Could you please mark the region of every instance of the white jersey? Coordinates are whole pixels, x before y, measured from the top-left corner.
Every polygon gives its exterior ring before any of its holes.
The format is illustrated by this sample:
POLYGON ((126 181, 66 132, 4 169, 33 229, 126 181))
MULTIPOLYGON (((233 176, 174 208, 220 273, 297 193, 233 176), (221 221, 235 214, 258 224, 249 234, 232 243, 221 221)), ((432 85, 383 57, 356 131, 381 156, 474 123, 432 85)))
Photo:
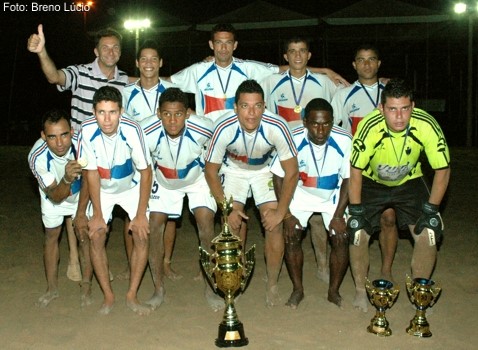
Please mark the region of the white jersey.
POLYGON ((240 170, 240 169, 269 171, 269 165, 273 157, 276 153, 281 161, 289 159, 297 155, 297 151, 293 141, 289 127, 283 118, 268 111, 264 111, 261 121, 257 130, 251 134, 246 132, 241 128, 237 115, 233 112, 229 112, 217 121, 212 138, 207 151, 206 160, 212 163, 220 164, 232 170, 240 170))
MULTIPOLYGON (((68 161, 76 159, 76 153, 75 146, 77 143, 77 138, 75 133, 73 140, 73 143, 70 149, 65 155, 60 157, 51 152, 46 142, 41 138, 36 141, 29 153, 28 158, 29 165, 32 172, 38 182, 42 205, 44 200, 49 201, 49 200, 44 190, 55 182, 59 184, 65 173, 65 167, 68 161)), ((62 202, 70 203, 74 203, 78 202, 78 197, 81 186, 81 179, 75 179, 70 186, 70 195, 62 202)))
POLYGON ((373 111, 379 105, 381 94, 385 85, 381 83, 376 83, 370 86, 366 85, 362 85, 359 81, 355 81, 353 84, 337 92, 331 102, 334 112, 334 123, 341 126, 354 135, 358 124, 368 113, 373 111))
POLYGON ((126 115, 135 121, 139 122, 151 116, 156 116, 159 105, 158 101, 161 94, 168 88, 176 86, 172 83, 161 80, 156 85, 149 89, 145 89, 140 86, 140 79, 135 83, 125 86, 122 92, 123 98, 123 105, 126 115))
POLYGON ((106 86, 111 86, 115 87, 121 91, 128 82, 128 77, 126 73, 115 67, 114 78, 110 80, 103 74, 99 67, 98 58, 93 62, 88 64, 74 65, 62 69, 65 75, 65 85, 57 85, 57 89, 62 92, 70 89, 72 93, 71 106, 71 123, 74 130, 78 132, 81 122, 93 115, 93 104, 92 102, 94 93, 101 87, 106 86))
MULTIPOLYGON (((307 129, 301 126, 292 130, 294 141, 298 151, 299 180, 298 187, 311 194, 321 202, 331 202, 336 204, 338 200, 342 180, 350 177, 350 158, 352 142, 352 138, 351 134, 338 126, 334 126, 326 143, 322 146, 316 145, 309 141, 307 129)), ((275 159, 271 167, 271 172, 281 177, 285 176, 279 160, 275 159)))
POLYGON ((184 91, 195 94, 196 107, 196 114, 205 116, 209 118, 214 122, 222 115, 234 108, 235 94, 238 87, 244 80, 253 79, 259 81, 270 75, 279 71, 278 66, 254 61, 233 58, 232 62, 227 68, 218 67, 214 61, 210 62, 200 62, 192 65, 171 76, 171 81, 184 91))
POLYGON ((322 74, 313 73, 307 70, 305 75, 299 79, 291 76, 289 71, 269 76, 260 83, 263 88, 265 96, 265 101, 268 109, 282 117, 289 122, 303 119, 305 107, 309 101, 315 98, 322 98, 330 102, 338 88, 326 75, 322 74), (300 106, 300 110, 295 107, 300 106))
POLYGON ((198 178, 203 177, 204 161, 204 153, 206 146, 212 135, 213 122, 206 118, 194 115, 190 115, 185 124, 185 128, 183 132, 178 138, 172 139, 168 136, 162 125, 162 121, 155 116, 145 119, 141 124, 144 130, 146 137, 146 143, 152 155, 154 169, 158 183, 165 188, 170 190, 179 189, 197 182, 198 178))
POLYGON ((121 193, 134 187, 140 182, 140 173, 137 171, 145 169, 151 164, 151 158, 145 144, 144 133, 138 123, 126 117, 121 116, 117 132, 115 135, 110 137, 103 134, 94 117, 86 120, 82 123, 79 137, 79 158, 86 158, 88 163, 85 169, 90 170, 98 170, 102 192, 113 194, 117 193, 121 193))

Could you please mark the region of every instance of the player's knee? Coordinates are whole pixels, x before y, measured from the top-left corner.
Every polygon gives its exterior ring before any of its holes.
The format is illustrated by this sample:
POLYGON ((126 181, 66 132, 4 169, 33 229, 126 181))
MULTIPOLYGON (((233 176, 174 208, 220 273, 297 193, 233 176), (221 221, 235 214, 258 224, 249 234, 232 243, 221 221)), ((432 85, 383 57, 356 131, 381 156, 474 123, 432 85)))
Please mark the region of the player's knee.
POLYGON ((380 220, 381 227, 395 227, 396 223, 396 218, 395 211, 392 209, 386 209, 382 214, 380 220))

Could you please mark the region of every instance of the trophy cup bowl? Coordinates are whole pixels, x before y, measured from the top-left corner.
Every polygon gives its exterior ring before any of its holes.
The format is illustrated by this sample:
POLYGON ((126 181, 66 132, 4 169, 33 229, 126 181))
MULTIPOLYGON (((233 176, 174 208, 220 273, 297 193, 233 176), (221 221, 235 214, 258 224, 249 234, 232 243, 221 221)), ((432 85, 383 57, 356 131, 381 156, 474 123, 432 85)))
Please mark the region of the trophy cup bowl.
POLYGON ((368 298, 370 302, 376 309, 376 313, 367 329, 368 332, 382 336, 390 336, 392 333, 385 315, 385 311, 393 306, 399 294, 399 288, 389 281, 384 279, 378 279, 371 282, 367 278, 366 283, 366 289, 368 298))
POLYGON ((225 198, 222 203, 223 219, 223 228, 220 234, 213 239, 212 244, 214 252, 211 254, 201 247, 199 247, 201 264, 208 280, 216 293, 224 298, 225 302, 225 308, 222 322, 219 324, 218 337, 215 342, 216 346, 221 347, 240 347, 248 344, 248 340, 245 336, 243 325, 238 319, 234 303, 234 299, 237 294, 244 291, 250 278, 255 262, 255 245, 248 250, 244 255, 242 251, 242 243, 241 239, 231 233, 226 219, 232 210, 232 196, 228 202, 225 198))
POLYGON ((429 324, 426 318, 426 309, 433 306, 438 299, 441 293, 441 287, 435 286, 435 282, 432 280, 424 278, 417 278, 413 279, 409 276, 407 276, 406 287, 408 296, 410 301, 416 308, 416 313, 409 326, 406 330, 408 334, 420 337, 431 337, 432 335, 429 324))

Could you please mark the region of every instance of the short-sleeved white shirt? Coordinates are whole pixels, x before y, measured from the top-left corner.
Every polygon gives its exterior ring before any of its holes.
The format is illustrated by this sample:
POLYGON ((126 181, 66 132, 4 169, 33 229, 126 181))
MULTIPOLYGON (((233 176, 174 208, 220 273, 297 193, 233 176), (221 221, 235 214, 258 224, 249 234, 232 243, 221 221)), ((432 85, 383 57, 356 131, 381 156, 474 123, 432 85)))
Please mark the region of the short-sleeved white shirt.
POLYGON ((188 67, 171 76, 171 81, 184 91, 195 94, 196 108, 196 114, 205 116, 209 118, 214 122, 222 115, 228 111, 233 110, 236 90, 243 81, 250 79, 254 79, 259 81, 270 75, 279 71, 278 66, 249 60, 244 60, 233 58, 233 62, 228 67, 224 68, 218 66, 213 62, 199 62, 188 67))
MULTIPOLYGON (((38 182, 41 199, 49 201, 44 189, 56 182, 58 185, 65 173, 65 167, 68 162, 76 158, 76 151, 75 146, 77 143, 77 135, 75 134, 72 141, 73 141, 71 148, 64 156, 58 156, 49 150, 47 143, 41 138, 36 141, 29 153, 28 158, 29 165, 32 172, 38 182)), ((78 203, 78 197, 81 186, 81 179, 75 179, 70 186, 71 190, 70 195, 63 201, 67 203, 78 203)))
POLYGON ((161 94, 168 88, 176 86, 172 83, 162 80, 150 89, 145 89, 140 86, 139 80, 135 83, 125 86, 122 92, 123 98, 123 106, 125 110, 125 114, 132 119, 139 122, 151 116, 156 116, 159 105, 158 101, 161 94))
POLYGON ((194 115, 190 115, 185 124, 185 128, 181 136, 174 139, 168 137, 163 127, 162 122, 156 116, 145 119, 141 123, 146 136, 146 143, 152 156, 156 179, 164 188, 172 190, 181 188, 196 182, 198 178, 203 176, 205 147, 212 135, 213 122, 207 118, 194 115))
POLYGON ((281 161, 287 160, 297 155, 297 151, 288 125, 283 118, 268 111, 264 111, 258 129, 252 134, 243 131, 241 127, 236 113, 230 112, 225 115, 216 122, 214 132, 206 154, 206 160, 212 163, 223 164, 223 170, 242 170, 240 169, 269 171, 269 164, 276 153, 281 161))
POLYGON ((90 170, 98 170, 100 177, 101 191, 109 194, 125 192, 138 184, 140 180, 140 174, 138 170, 146 169, 151 163, 151 159, 150 154, 146 147, 144 132, 138 123, 126 117, 121 116, 117 132, 114 136, 110 137, 103 134, 94 117, 86 120, 82 123, 79 137, 79 157, 87 159, 88 163, 85 169, 90 170))
POLYGON ((304 115, 304 110, 308 102, 315 98, 322 98, 330 102, 338 88, 326 75, 322 74, 313 73, 307 70, 305 75, 299 79, 291 76, 289 71, 271 75, 264 79, 261 84, 264 90, 266 104, 268 109, 286 119, 288 122, 303 119, 304 115), (299 113, 295 112, 294 109, 298 105, 302 107, 299 113))
POLYGON ((334 123, 340 126, 355 135, 358 123, 368 114, 376 108, 380 102, 381 93, 385 86, 381 83, 376 83, 372 85, 362 85, 359 81, 355 81, 353 84, 337 92, 334 96, 331 103, 334 111, 334 123))
MULTIPOLYGON (((352 141, 352 135, 340 127, 334 126, 326 143, 321 146, 315 145, 309 141, 306 127, 300 126, 292 130, 295 144, 298 150, 298 155, 299 179, 298 186, 316 197, 318 201, 326 202, 329 201, 336 202, 342 180, 350 177, 350 157, 352 141)), ((278 160, 276 158, 271 166, 271 172, 279 176, 283 177, 284 173, 278 160)))

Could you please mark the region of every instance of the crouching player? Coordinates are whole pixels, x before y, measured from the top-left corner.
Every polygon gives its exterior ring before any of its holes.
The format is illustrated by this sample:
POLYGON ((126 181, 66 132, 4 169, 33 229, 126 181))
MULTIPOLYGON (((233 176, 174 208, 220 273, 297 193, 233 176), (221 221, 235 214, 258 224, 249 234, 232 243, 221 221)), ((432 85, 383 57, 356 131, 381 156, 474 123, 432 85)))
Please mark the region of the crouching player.
MULTIPOLYGON (((29 166, 38 182, 41 202, 42 220, 45 228, 44 257, 44 264, 47 283, 47 292, 39 298, 37 305, 44 308, 53 300, 59 297, 58 286, 59 240, 64 219, 77 216, 84 216, 85 212, 77 213, 80 194, 82 166, 76 160, 76 135, 71 127, 70 118, 65 112, 58 110, 52 110, 43 115, 41 138, 35 143, 28 156, 29 166)), ((90 294, 91 294, 90 283, 92 276, 92 270, 89 255, 89 242, 84 231, 84 237, 78 237, 80 241, 80 261, 83 271, 81 305, 85 306, 91 303, 90 294)), ((85 197, 81 208, 85 209, 87 197, 85 197)))
MULTIPOLYGON (((351 135, 343 129, 334 125, 332 107, 327 101, 321 98, 317 98, 310 101, 305 108, 303 124, 292 131, 294 141, 298 151, 299 181, 288 211, 283 220, 285 245, 285 261, 293 286, 293 291, 286 305, 295 309, 304 297, 304 291, 302 281, 303 258, 302 241, 309 218, 315 213, 320 213, 328 233, 328 237, 331 244, 330 265, 330 280, 328 294, 328 300, 340 307, 342 298, 338 292, 348 266, 348 241, 344 214, 348 201, 348 188, 350 168, 349 163, 351 148, 351 135)), ((283 186, 283 170, 276 158, 271 167, 273 175, 274 189, 279 200, 281 190, 283 186)))
MULTIPOLYGON (((216 203, 210 192, 204 176, 204 153, 206 146, 212 135, 212 120, 190 114, 187 95, 177 88, 168 88, 160 95, 157 116, 149 117, 141 122, 146 135, 147 145, 152 155, 155 172, 154 182, 149 203, 150 213, 150 239, 149 262, 155 288, 152 298, 147 303, 154 309, 160 306, 163 301, 164 293, 163 281, 164 269, 164 231, 168 218, 179 218, 182 212, 184 196, 188 196, 189 207, 196 219, 201 247, 209 251, 214 233, 214 216, 217 209, 216 203)), ((225 307, 223 300, 215 295, 211 288, 206 283, 205 290, 206 298, 211 307, 215 310, 225 307)))
POLYGON ((435 119, 426 112, 415 107, 412 88, 402 79, 392 79, 384 88, 378 110, 371 112, 359 123, 353 141, 349 190, 349 217, 347 225, 350 236, 350 262, 356 288, 354 307, 366 312, 368 308, 365 286, 369 265, 368 243, 371 235, 380 229, 380 218, 382 213, 389 208, 394 209, 399 229, 409 229, 414 241, 414 246, 411 264, 413 278, 430 278, 435 265, 437 252, 436 244, 440 238, 443 227, 439 211, 439 207, 448 186, 450 174, 450 162, 449 151, 443 132, 435 119), (419 157, 423 150, 434 171, 433 183, 430 190, 424 180, 419 157))

